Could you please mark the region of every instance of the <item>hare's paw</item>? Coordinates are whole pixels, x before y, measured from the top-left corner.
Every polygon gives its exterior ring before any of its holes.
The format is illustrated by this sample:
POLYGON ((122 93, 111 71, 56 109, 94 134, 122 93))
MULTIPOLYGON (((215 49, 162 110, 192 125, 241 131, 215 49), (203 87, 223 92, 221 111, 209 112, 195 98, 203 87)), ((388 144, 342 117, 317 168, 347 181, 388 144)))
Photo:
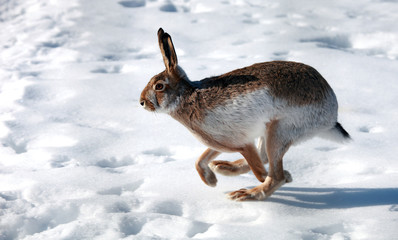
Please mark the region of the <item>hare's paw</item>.
POLYGON ((256 187, 252 189, 242 189, 229 193, 228 196, 231 200, 240 201, 260 200, 262 200, 266 198, 267 196, 262 188, 258 187, 256 187))
POLYGON ((209 163, 209 166, 213 171, 226 176, 236 176, 250 171, 250 167, 249 166, 244 159, 240 159, 233 162, 217 160, 209 163))
POLYGON ((273 178, 268 176, 264 182, 260 185, 252 189, 240 189, 240 190, 229 193, 228 196, 230 199, 238 201, 257 200, 262 200, 267 198, 273 194, 279 188, 286 183, 292 182, 292 178, 291 175, 288 171, 284 171, 284 179, 282 180, 276 180, 273 178))
POLYGON ((209 185, 207 186, 215 187, 217 183, 217 179, 215 174, 209 169, 206 170, 202 172, 204 173, 202 174, 199 173, 201 178, 205 184, 209 185))
POLYGON ((293 181, 292 177, 290 173, 288 171, 284 170, 285 183, 289 183, 293 181))

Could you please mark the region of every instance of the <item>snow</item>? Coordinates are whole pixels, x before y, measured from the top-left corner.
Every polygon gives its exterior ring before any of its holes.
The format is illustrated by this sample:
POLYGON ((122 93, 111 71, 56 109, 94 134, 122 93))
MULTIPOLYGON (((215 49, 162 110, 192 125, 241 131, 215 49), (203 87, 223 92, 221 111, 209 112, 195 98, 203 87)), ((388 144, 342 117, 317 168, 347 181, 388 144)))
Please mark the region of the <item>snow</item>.
MULTIPOLYGON (((183 0, 169 1, 163 0, 83 1, 11 0, 0 3, 0 141, 0 239, 307 239, 395 239, 398 235, 398 168, 396 144, 398 140, 398 83, 398 2, 373 0, 355 1, 304 1, 183 0), (203 184, 195 170, 194 161, 206 149, 184 127, 166 115, 148 113, 138 103, 140 93, 150 78, 164 69, 155 34, 160 26, 172 35, 180 63, 193 81, 259 62, 279 59, 304 62, 316 68, 328 81, 335 91, 340 105, 339 120, 355 140, 343 146, 316 138, 290 149, 285 158, 285 167, 293 175, 293 182, 285 185, 265 202, 234 202, 227 199, 224 193, 259 184, 251 172, 234 178, 218 176, 218 187, 211 188, 203 184)), ((239 154, 223 154, 220 159, 236 160, 239 154)))

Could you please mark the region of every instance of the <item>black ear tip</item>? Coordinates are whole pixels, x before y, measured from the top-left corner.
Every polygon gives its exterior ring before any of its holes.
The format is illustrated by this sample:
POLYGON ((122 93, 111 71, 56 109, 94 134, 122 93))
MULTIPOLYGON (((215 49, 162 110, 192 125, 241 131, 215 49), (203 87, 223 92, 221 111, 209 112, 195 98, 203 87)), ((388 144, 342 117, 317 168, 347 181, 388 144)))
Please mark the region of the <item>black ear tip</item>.
POLYGON ((167 33, 164 33, 164 38, 167 39, 172 37, 167 33))
POLYGON ((162 38, 163 39, 171 38, 171 37, 167 32, 163 32, 165 31, 161 28, 159 28, 158 32, 158 36, 162 38))

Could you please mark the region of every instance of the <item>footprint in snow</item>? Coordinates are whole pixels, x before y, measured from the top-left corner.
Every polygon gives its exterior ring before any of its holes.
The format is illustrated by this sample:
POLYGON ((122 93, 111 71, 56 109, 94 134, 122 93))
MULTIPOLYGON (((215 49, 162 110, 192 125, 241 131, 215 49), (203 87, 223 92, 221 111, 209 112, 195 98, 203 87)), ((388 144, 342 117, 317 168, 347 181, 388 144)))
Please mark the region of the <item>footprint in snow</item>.
POLYGON ((160 147, 162 148, 157 148, 149 150, 144 151, 141 153, 148 155, 163 156, 167 156, 172 155, 171 151, 167 148, 163 147, 165 148, 160 147))
POLYGON ((135 164, 135 160, 128 156, 125 157, 121 159, 118 159, 114 157, 107 159, 103 159, 98 161, 95 165, 98 167, 103 168, 107 168, 114 169, 131 165, 135 164))
POLYGON ((108 213, 126 213, 131 212, 131 208, 127 202, 122 201, 118 201, 106 207, 108 213))
POLYGON ((213 224, 204 223, 206 222, 193 221, 191 226, 187 233, 187 235, 189 238, 193 238, 194 237, 198 234, 207 232, 212 225, 213 224))
POLYGON ((258 24, 259 22, 259 20, 251 14, 244 14, 243 17, 244 15, 244 20, 243 18, 242 23, 247 24, 258 24))
POLYGON ((33 104, 42 101, 49 101, 50 98, 49 91, 47 88, 41 85, 37 84, 35 85, 27 86, 25 89, 25 91, 22 99, 22 103, 25 105, 33 104))
POLYGON ((69 157, 64 155, 59 155, 61 156, 57 156, 52 159, 50 164, 52 168, 61 168, 66 167, 71 160, 69 157))
POLYGON ((156 149, 147 150, 142 152, 142 156, 141 154, 137 159, 140 163, 142 159, 142 161, 145 162, 151 161, 164 163, 169 162, 175 161, 175 159, 171 157, 174 154, 167 148, 154 148, 156 149))
MULTIPOLYGON (((152 213, 153 220, 159 219, 167 219, 174 222, 180 222, 176 219, 180 219, 182 222, 186 222, 183 224, 186 228, 186 232, 185 235, 190 238, 192 238, 199 234, 207 232, 212 225, 208 223, 189 219, 184 216, 184 207, 182 202, 172 199, 167 200, 159 201, 154 201, 146 205, 142 210, 147 213, 152 213)), ((141 228, 146 224, 139 220, 138 223, 142 223, 141 228)), ((137 219, 133 219, 133 222, 137 222, 137 219)))
POLYGON ((117 61, 121 60, 121 57, 117 55, 111 54, 106 54, 102 56, 101 56, 100 60, 103 61, 117 61))
POLYGON ((326 152, 333 151, 339 149, 336 147, 329 147, 325 146, 323 147, 316 147, 315 149, 319 151, 326 152))
POLYGON ((346 224, 340 223, 336 223, 338 224, 334 224, 320 227, 316 228, 310 229, 306 232, 302 234, 303 239, 350 239, 348 235, 347 228, 346 224))
POLYGON ((237 46, 242 45, 249 43, 249 41, 245 40, 237 40, 231 43, 233 46, 237 46))
MULTIPOLYGON (((10 135, 3 139, 2 140, 2 144, 4 147, 8 147, 12 148, 15 152, 17 154, 21 154, 27 152, 27 141, 21 140, 17 140, 15 139, 10 135)), ((15 125, 10 123, 9 126, 15 125)))
POLYGON ((286 60, 289 53, 288 51, 277 51, 273 53, 274 57, 273 56, 273 60, 286 60))
POLYGON ((317 43, 317 46, 323 48, 328 48, 332 49, 345 50, 352 47, 352 45, 348 35, 338 35, 334 36, 330 36, 320 37, 306 39, 302 39, 299 41, 304 43, 308 42, 312 42, 317 43))
POLYGON ((171 200, 167 200, 167 201, 158 202, 149 207, 149 212, 157 213, 162 214, 178 216, 182 216, 183 214, 183 209, 182 204, 176 201, 171 200))
POLYGON ((58 42, 56 41, 47 41, 49 42, 44 42, 40 45, 43 47, 48 48, 56 48, 60 47, 64 45, 65 44, 59 41, 58 42))
POLYGON ((137 235, 141 231, 143 227, 147 222, 148 220, 145 218, 134 217, 130 216, 125 216, 127 217, 122 218, 118 225, 120 230, 126 237, 128 236, 137 235))
POLYGON ((358 130, 363 133, 380 133, 384 131, 383 127, 379 126, 363 126, 358 129, 358 130))
POLYGON ((398 205, 392 205, 389 209, 389 211, 394 212, 398 212, 398 205))
POLYGON ((14 201, 18 199, 19 194, 18 192, 14 192, 9 191, 5 192, 0 192, 0 200, 3 199, 6 201, 14 201))
POLYGON ((115 195, 120 196, 125 193, 131 192, 135 192, 137 189, 141 187, 141 186, 144 182, 145 181, 141 180, 130 184, 114 187, 102 190, 97 192, 98 194, 103 195, 115 195))
POLYGON ((146 5, 146 1, 144 0, 132 0, 128 1, 122 1, 118 2, 120 5, 126 8, 135 8, 144 7, 146 5))
POLYGON ((91 70, 91 73, 95 73, 108 74, 116 74, 121 72, 122 66, 118 65, 114 65, 112 66, 105 66, 101 67, 91 70))
POLYGON ((167 12, 171 13, 176 12, 178 11, 176 7, 176 6, 171 3, 166 3, 166 4, 160 7, 159 10, 163 12, 167 12))

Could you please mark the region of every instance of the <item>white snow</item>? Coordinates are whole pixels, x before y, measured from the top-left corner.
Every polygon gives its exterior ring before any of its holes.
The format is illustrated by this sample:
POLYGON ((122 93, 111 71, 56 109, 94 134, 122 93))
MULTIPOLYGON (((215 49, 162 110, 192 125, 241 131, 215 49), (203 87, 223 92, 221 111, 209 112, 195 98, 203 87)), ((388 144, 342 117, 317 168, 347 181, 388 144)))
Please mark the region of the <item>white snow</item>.
MULTIPOLYGON (((398 162, 397 156, 398 128, 398 2, 378 0, 348 1, 313 1, 175 0, 66 1, 44 0, 9 0, 0 4, 0 168, 0 239, 271 239, 396 239, 398 235, 398 162), (227 192, 259 184, 252 173, 236 177, 218 176, 217 188, 210 188, 201 181, 194 167, 195 159, 206 149, 186 129, 167 115, 150 113, 142 109, 138 102, 140 93, 150 78, 164 69, 155 34, 160 26, 172 35, 180 63, 193 81, 259 62, 279 59, 304 62, 316 68, 328 81, 335 91, 340 105, 339 120, 355 140, 349 144, 341 145, 318 139, 311 140, 289 150, 285 158, 285 167, 293 175, 293 182, 284 186, 264 202, 233 202, 224 197, 227 192)), ((239 158, 239 154, 223 154, 220 159, 233 160, 239 158)))

